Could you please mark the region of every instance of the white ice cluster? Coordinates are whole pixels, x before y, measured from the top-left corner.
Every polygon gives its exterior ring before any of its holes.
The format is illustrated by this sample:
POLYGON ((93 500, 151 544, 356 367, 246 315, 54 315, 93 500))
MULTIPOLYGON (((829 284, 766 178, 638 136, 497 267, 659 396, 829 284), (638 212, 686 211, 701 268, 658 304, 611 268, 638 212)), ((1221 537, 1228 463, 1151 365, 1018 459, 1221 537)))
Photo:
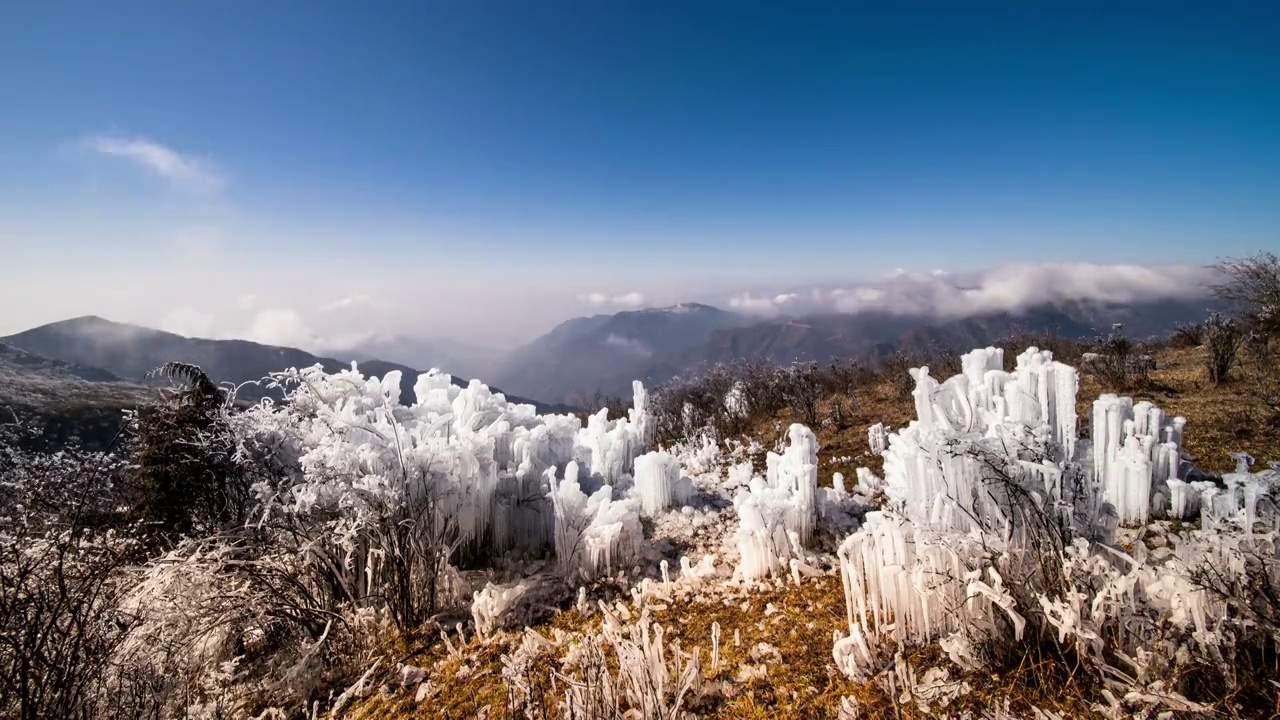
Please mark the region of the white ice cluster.
MULTIPOLYGON (((1228 583, 1245 578, 1249 551, 1274 556, 1275 534, 1253 536, 1260 500, 1270 491, 1267 478, 1248 474, 1246 464, 1224 478, 1225 489, 1212 482, 1181 480, 1183 418, 1168 419, 1153 404, 1105 394, 1092 406, 1090 439, 1082 442, 1076 432, 1077 371, 1033 347, 1019 356, 1013 373, 1003 371, 1002 350, 987 347, 964 355, 961 374, 939 384, 924 367, 912 371, 917 419, 890 436, 884 453, 886 508, 866 515, 865 524, 842 544, 838 553, 847 605, 849 633, 836 635, 832 656, 847 675, 865 675, 877 665, 877 651, 886 640, 896 646, 936 641, 960 667, 979 665, 972 640, 1006 632, 1019 640, 1031 613, 1100 664, 1105 662, 1098 638, 1104 626, 1127 615, 1157 614, 1163 620, 1146 637, 1125 632, 1128 645, 1171 643, 1159 628, 1190 630, 1201 649, 1221 640, 1232 622, 1224 604, 1213 602, 1189 580, 1195 567, 1214 567, 1228 583), (1112 547, 1118 525, 1144 525, 1154 516, 1190 517, 1202 513, 1202 529, 1184 539, 1177 554, 1164 547, 1149 558, 1141 544, 1134 558, 1112 547), (1060 595, 1061 577, 1044 579, 1045 562, 1061 566, 1069 591, 1060 595)), ((1189 657, 1164 646, 1169 657, 1189 657)), ((875 479, 871 472, 859 469, 859 478, 875 479)))
MULTIPOLYGON (((739 518, 739 526, 736 536, 740 557, 738 573, 745 581, 757 580, 788 571, 792 557, 803 560, 802 551, 813 535, 817 516, 817 438, 810 429, 800 424, 791 424, 788 433, 789 444, 782 454, 770 453, 766 456, 767 472, 766 478, 752 477, 746 488, 740 489, 733 501, 739 518)), ((750 472, 750 465, 732 467, 729 474, 732 480, 750 472)))
POLYGON ((589 496, 582 491, 578 478, 578 465, 572 462, 567 465, 563 481, 557 481, 552 473, 548 473, 554 512, 554 542, 557 558, 566 577, 578 574, 587 579, 628 567, 644 540, 638 512, 638 502, 634 499, 614 499, 612 486, 605 484, 589 496))
POLYGON ((651 517, 672 506, 683 506, 687 504, 693 492, 693 484, 690 478, 683 476, 681 464, 677 458, 667 451, 653 451, 635 459, 634 488, 645 514, 651 517))
POLYGON ((600 476, 609 484, 614 484, 624 475, 632 472, 635 459, 646 451, 652 440, 652 421, 647 412, 648 397, 642 383, 636 380, 633 384, 633 408, 628 411, 628 417, 610 421, 607 408, 602 408, 588 419, 587 426, 578 433, 578 444, 589 453, 589 467, 592 474, 600 476))
POLYGON ((565 571, 593 574, 627 564, 640 542, 637 500, 614 498, 613 486, 631 472, 636 458, 647 450, 652 428, 641 383, 634 384, 634 405, 627 417, 611 420, 603 409, 583 426, 575 415, 538 415, 534 406, 511 403, 476 380, 464 389, 453 384, 448 375, 432 372, 421 375, 415 385, 416 402, 400 404, 400 372, 393 371, 380 378, 365 378, 355 367, 330 375, 318 366, 279 374, 275 381, 293 390, 285 406, 262 405, 243 416, 260 441, 296 458, 301 475, 288 488, 258 487, 261 498, 283 513, 328 517, 334 539, 351 554, 349 561, 358 565, 376 560, 358 556, 371 550, 360 538, 362 527, 371 519, 410 508, 428 513, 433 521, 456 529, 463 550, 479 554, 515 550, 537 554, 553 546, 565 571))
POLYGON ((1103 394, 1093 404, 1091 413, 1092 467, 1093 477, 1101 484, 1104 500, 1113 506, 1122 525, 1135 526, 1147 524, 1153 512, 1162 515, 1168 509, 1177 517, 1185 517, 1187 511, 1186 484, 1179 480, 1181 461, 1181 439, 1186 420, 1179 416, 1167 422, 1163 411, 1149 402, 1134 403, 1130 397, 1103 394), (1179 501, 1166 509, 1165 501, 1172 499, 1174 487, 1178 487, 1179 501))
POLYGON ((1033 348, 1019 356, 1014 373, 1002 371, 1003 350, 989 347, 962 356, 964 372, 941 383, 930 376, 927 368, 912 369, 917 419, 902 430, 889 436, 884 458, 886 495, 902 506, 904 516, 914 522, 944 530, 965 531, 1001 515, 1007 499, 986 483, 987 452, 1003 453, 1006 448, 1022 449, 1021 458, 1010 471, 1020 476, 1035 477, 1033 490, 1068 505, 1075 501, 1070 487, 1064 486, 1061 467, 1050 460, 1069 458, 1076 451, 1075 400, 1077 377, 1073 368, 1052 360, 1051 354, 1033 348))

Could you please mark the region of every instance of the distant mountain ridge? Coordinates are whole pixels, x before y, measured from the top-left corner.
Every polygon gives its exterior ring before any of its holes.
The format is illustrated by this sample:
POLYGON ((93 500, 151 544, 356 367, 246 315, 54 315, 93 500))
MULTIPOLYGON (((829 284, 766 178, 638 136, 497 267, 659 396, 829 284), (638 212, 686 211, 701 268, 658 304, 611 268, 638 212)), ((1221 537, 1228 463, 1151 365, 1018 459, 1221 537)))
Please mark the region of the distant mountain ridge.
POLYGON ((504 356, 494 369, 494 383, 525 388, 539 396, 570 404, 599 389, 629 398, 632 380, 640 380, 651 386, 669 379, 676 368, 663 363, 667 358, 676 358, 705 341, 712 332, 746 324, 749 318, 707 305, 687 303, 664 308, 623 311, 616 314, 575 318, 559 325, 544 335, 504 356))
POLYGON ((701 304, 574 318, 502 359, 494 380, 521 393, 563 402, 598 392, 629 397, 631 380, 639 379, 653 385, 718 364, 752 357, 782 363, 849 358, 876 363, 899 351, 915 352, 938 349, 961 351, 1002 341, 1017 330, 1054 331, 1078 340, 1107 333, 1114 323, 1122 323, 1130 338, 1144 338, 1169 334, 1177 323, 1201 321, 1214 304, 1208 299, 1182 300, 1173 299, 1125 304, 1075 300, 1044 304, 1016 311, 996 312, 952 319, 877 311, 846 314, 833 313, 769 319, 752 318, 701 304))
MULTIPOLYGON (((255 383, 270 374, 290 368, 320 365, 329 373, 350 367, 350 363, 316 355, 294 348, 272 346, 243 340, 216 340, 184 337, 176 334, 108 320, 95 316, 84 316, 41 326, 0 339, 11 346, 74 366, 100 369, 121 378, 141 382, 149 371, 166 362, 179 361, 198 365, 217 383, 230 383, 239 387, 237 398, 255 401, 270 394, 266 388, 255 383)), ((408 366, 377 360, 366 360, 358 364, 364 375, 381 377, 393 370, 401 371, 401 396, 407 399, 414 398, 413 389, 420 371, 408 366)), ((543 410, 564 411, 569 408, 541 403, 515 396, 507 396, 510 401, 534 404, 543 410)), ((454 376, 454 384, 465 386, 468 381, 454 376)))
MULTIPOLYGON (((712 365, 750 358, 782 363, 849 358, 875 363, 899 351, 916 352, 940 349, 962 351, 999 342, 1017 330, 1052 331, 1077 339, 1106 334, 1114 323, 1123 323, 1130 338, 1167 335, 1177 323, 1200 321, 1214 304, 1208 299, 1170 300, 1125 304, 1078 300, 1045 304, 1016 311, 988 313, 953 319, 875 311, 847 314, 832 313, 763 319, 695 303, 572 318, 523 346, 489 362, 488 372, 475 374, 494 389, 507 388, 520 395, 506 395, 511 401, 532 403, 542 411, 567 412, 589 405, 595 392, 629 398, 632 380, 640 380, 651 388, 680 375, 695 374, 712 365)), ((239 398, 256 401, 268 392, 254 382, 285 368, 320 365, 330 373, 351 366, 349 362, 300 350, 245 341, 200 339, 87 316, 50 324, 2 338, 0 342, 61 363, 58 372, 93 382, 142 382, 147 372, 168 360, 178 360, 199 365, 216 381, 240 385, 239 398)), ((390 349, 426 356, 437 351, 433 341, 396 336, 343 354, 356 360, 364 374, 380 377, 393 370, 400 370, 402 397, 411 399, 419 370, 409 365, 374 358, 372 351, 390 349)), ((464 373, 452 374, 456 385, 465 386, 464 373)))

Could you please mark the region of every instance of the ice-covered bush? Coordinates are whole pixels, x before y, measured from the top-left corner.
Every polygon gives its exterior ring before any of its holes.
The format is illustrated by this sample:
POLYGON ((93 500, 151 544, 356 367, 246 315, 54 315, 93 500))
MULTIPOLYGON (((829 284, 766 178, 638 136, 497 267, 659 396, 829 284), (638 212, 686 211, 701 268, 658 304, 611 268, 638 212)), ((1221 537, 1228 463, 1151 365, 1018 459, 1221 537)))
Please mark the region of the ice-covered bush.
POLYGON ((630 567, 643 539, 638 510, 639 502, 634 499, 614 499, 612 486, 605 484, 589 495, 583 492, 579 480, 577 463, 567 465, 563 480, 557 480, 549 469, 548 474, 554 511, 554 540, 557 559, 565 577, 589 579, 630 567))
POLYGON ((801 556, 802 551, 813 535, 817 517, 817 440, 811 430, 801 424, 792 424, 788 430, 789 444, 782 454, 771 453, 767 455, 767 474, 765 478, 755 477, 734 497, 734 505, 739 517, 739 526, 736 536, 740 559, 738 574, 745 580, 755 580, 786 572, 791 558, 801 556))
POLYGON ((978 350, 963 356, 963 373, 939 384, 925 367, 914 371, 917 420, 889 437, 884 480, 888 504, 846 540, 839 551, 850 632, 837 635, 832 657, 848 675, 865 676, 884 666, 893 647, 936 642, 960 668, 973 669, 1015 653, 1022 638, 1049 637, 1134 703, 1193 709, 1177 682, 1191 670, 1213 673, 1229 685, 1236 676, 1229 669, 1238 648, 1261 648, 1280 627, 1267 600, 1280 586, 1273 505, 1260 512, 1272 485, 1264 478, 1238 473, 1224 477, 1226 489, 1185 480, 1180 449, 1184 420, 1167 418, 1153 404, 1105 394, 1092 406, 1090 440, 1077 438, 1075 371, 1033 348, 1019 356, 1014 372, 1003 372, 999 349, 978 350), (1198 506, 1203 527, 1175 534, 1162 524, 1154 551, 1139 539, 1130 551, 1118 544, 1119 525, 1144 526, 1158 516, 1193 517, 1198 506))
POLYGON ((132 704, 134 686, 108 691, 115 660, 134 620, 120 609, 120 598, 127 588, 129 568, 140 559, 142 546, 129 526, 116 527, 115 489, 127 469, 120 460, 109 455, 68 450, 48 456, 25 451, 31 427, 0 423, 0 718, 131 716, 151 710, 147 703, 132 704))
POLYGON ((638 457, 635 462, 634 488, 640 499, 645 515, 653 516, 662 510, 674 506, 682 506, 687 503, 693 491, 692 482, 689 478, 683 476, 680 461, 670 453, 665 451, 654 451, 638 457))
MULTIPOLYGON (((513 404, 476 381, 460 389, 445 375, 430 372, 418 377, 412 403, 401 402, 399 373, 368 379, 355 368, 329 375, 318 367, 287 371, 272 377, 285 396, 229 417, 239 463, 254 469, 248 523, 239 530, 185 543, 146 567, 140 580, 122 602, 138 620, 125 641, 132 658, 150 657, 149 666, 135 665, 133 674, 154 676, 160 704, 177 713, 226 702, 246 713, 270 707, 298 708, 349 683, 375 661, 368 649, 391 632, 421 631, 439 611, 473 601, 456 568, 513 553, 535 556, 557 551, 565 575, 605 573, 629 563, 641 541, 637 499, 614 498, 610 483, 627 480, 636 458, 646 451, 652 431, 643 388, 636 384, 635 407, 623 418, 594 415, 585 427, 572 415, 538 415, 532 406, 513 404)), ((518 599, 486 590, 478 609, 477 624, 495 628, 518 599)))
POLYGON ((1235 320, 1224 317, 1217 313, 1211 313, 1203 323, 1205 340, 1208 351, 1206 362, 1209 380, 1217 385, 1226 382, 1235 363, 1237 354, 1245 339, 1245 331, 1235 320))

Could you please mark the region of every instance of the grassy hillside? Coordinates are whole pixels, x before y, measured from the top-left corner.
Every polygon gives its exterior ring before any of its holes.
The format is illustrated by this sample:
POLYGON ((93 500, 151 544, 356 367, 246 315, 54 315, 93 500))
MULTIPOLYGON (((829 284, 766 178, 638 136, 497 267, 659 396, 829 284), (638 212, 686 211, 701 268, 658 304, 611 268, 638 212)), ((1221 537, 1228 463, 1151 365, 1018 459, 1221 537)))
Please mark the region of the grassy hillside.
POLYGON ((0 342, 0 422, 17 420, 36 424, 42 430, 42 440, 52 447, 61 447, 74 437, 89 449, 106 447, 123 423, 122 411, 154 398, 154 390, 121 379, 103 370, 69 364, 33 354, 0 342))

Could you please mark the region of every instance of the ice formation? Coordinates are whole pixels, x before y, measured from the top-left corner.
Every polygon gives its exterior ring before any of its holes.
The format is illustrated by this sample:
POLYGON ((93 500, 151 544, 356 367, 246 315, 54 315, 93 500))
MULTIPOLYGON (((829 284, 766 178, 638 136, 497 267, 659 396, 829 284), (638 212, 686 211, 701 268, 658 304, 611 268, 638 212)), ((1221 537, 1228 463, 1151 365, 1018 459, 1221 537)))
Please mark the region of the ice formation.
MULTIPOLYGON (((429 508, 440 522, 456 527, 464 551, 475 553, 515 550, 537 554, 554 547, 566 572, 603 572, 629 559, 640 542, 638 501, 614 498, 612 485, 632 471, 635 459, 649 448, 652 423, 646 411, 647 396, 641 383, 634 384, 634 405, 626 417, 611 421, 604 410, 591 417, 585 428, 573 415, 539 415, 532 405, 514 404, 476 380, 461 389, 448 376, 434 371, 420 375, 414 387, 416 403, 400 405, 400 373, 394 371, 381 378, 365 378, 354 366, 330 375, 318 366, 276 374, 275 382, 296 388, 285 413, 267 404, 244 416, 264 443, 279 445, 297 455, 303 478, 276 500, 285 512, 306 514, 341 511, 333 522, 337 540, 355 552, 371 551, 357 541, 364 520, 408 506, 429 508)), ((356 571, 375 559, 355 558, 356 571)))
MULTIPOLYGON (((962 668, 978 664, 972 640, 1004 625, 1015 639, 1021 636, 1032 612, 1099 664, 1105 663, 1099 629, 1122 613, 1157 614, 1179 631, 1191 630, 1200 647, 1211 647, 1232 617, 1190 580, 1193 567, 1216 567, 1228 583, 1246 577, 1246 552, 1275 553, 1274 534, 1256 535, 1260 502, 1270 491, 1270 483, 1239 468, 1223 478, 1223 485, 1181 477, 1183 418, 1169 418, 1153 404, 1105 394, 1092 405, 1090 440, 1078 440, 1076 411, 1076 371, 1032 347, 1018 357, 1013 373, 1002 371, 1002 352, 988 347, 962 356, 963 373, 939 384, 926 368, 914 369, 916 420, 890 436, 884 453, 886 508, 867 514, 864 525, 843 542, 838 553, 846 600, 848 632, 834 637, 833 660, 849 675, 861 677, 876 666, 878 651, 886 640, 893 646, 937 641, 962 668), (1201 514, 1201 530, 1183 539, 1177 553, 1163 552, 1153 561, 1139 542, 1133 558, 1112 547, 1118 525, 1144 525, 1155 516, 1192 517, 1201 514), (1037 586, 1037 573, 1045 562, 1060 564, 1068 590, 1055 590, 1062 578, 1037 586)), ((1125 653, 1156 640, 1125 632, 1125 653)), ((875 476, 860 468, 858 485, 875 483, 875 476)))
POLYGON ((1181 438, 1186 419, 1178 417, 1166 422, 1163 411, 1148 402, 1134 403, 1131 398, 1105 393, 1093 403, 1090 420, 1091 428, 1093 476, 1101 486, 1104 500, 1114 507, 1122 525, 1143 525, 1150 519, 1153 511, 1160 514, 1178 511, 1172 502, 1173 487, 1170 481, 1177 481, 1181 463, 1181 438))
POLYGON ((881 455, 887 448, 887 442, 888 432, 886 426, 882 423, 878 423, 868 428, 868 444, 870 451, 873 455, 881 455))
POLYGON ((587 451, 590 472, 603 478, 608 484, 614 484, 624 475, 632 472, 635 459, 646 451, 652 439, 652 422, 646 412, 647 394, 641 382, 633 382, 633 406, 627 417, 609 421, 607 408, 602 408, 588 419, 588 425, 578 433, 578 444, 587 451))
POLYGON ((566 467, 563 480, 558 481, 550 469, 547 474, 554 510, 554 541, 557 558, 565 575, 581 574, 585 579, 614 572, 615 568, 627 567, 634 557, 643 540, 636 500, 631 499, 613 500, 611 485, 605 485, 589 496, 583 492, 578 481, 578 465, 571 461, 566 467))
POLYGON ((739 528, 736 536, 740 556, 739 573, 744 580, 756 580, 787 571, 789 558, 800 554, 812 536, 817 516, 817 440, 811 430, 800 424, 792 424, 788 432, 789 444, 782 454, 770 453, 766 457, 767 478, 754 477, 733 499, 739 518, 739 528))
POLYGON ((685 505, 692 494, 692 483, 690 479, 682 476, 681 466, 677 458, 665 451, 655 451, 636 457, 634 464, 634 489, 640 500, 641 506, 646 515, 653 516, 661 511, 674 505, 679 506, 685 505))
POLYGON ((483 639, 503 626, 526 624, 531 621, 529 608, 550 605, 563 596, 565 588, 563 581, 551 575, 534 575, 500 586, 491 582, 473 594, 471 612, 477 635, 483 639))

